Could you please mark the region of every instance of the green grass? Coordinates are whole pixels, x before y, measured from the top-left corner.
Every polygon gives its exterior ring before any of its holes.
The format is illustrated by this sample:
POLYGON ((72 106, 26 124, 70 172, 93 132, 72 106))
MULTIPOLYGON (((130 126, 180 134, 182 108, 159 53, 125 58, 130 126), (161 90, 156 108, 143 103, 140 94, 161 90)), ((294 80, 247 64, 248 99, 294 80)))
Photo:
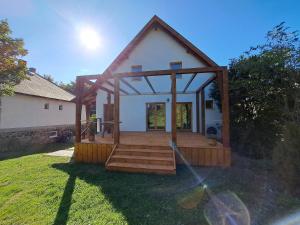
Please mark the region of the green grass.
MULTIPOLYGON (((77 164, 69 163, 67 158, 46 156, 42 154, 37 154, 0 161, 0 224, 126 224, 208 224, 204 216, 204 209, 209 198, 205 193, 193 188, 194 180, 189 171, 184 167, 178 167, 177 176, 169 176, 134 174, 106 172, 103 166, 97 165, 77 164)), ((273 219, 274 215, 284 215, 292 210, 300 207, 300 200, 284 193, 276 182, 270 170, 260 163, 249 161, 245 162, 238 159, 236 165, 229 169, 196 168, 197 173, 206 178, 205 182, 214 194, 230 190, 240 198, 250 211, 251 219, 257 224, 264 224, 273 219)))

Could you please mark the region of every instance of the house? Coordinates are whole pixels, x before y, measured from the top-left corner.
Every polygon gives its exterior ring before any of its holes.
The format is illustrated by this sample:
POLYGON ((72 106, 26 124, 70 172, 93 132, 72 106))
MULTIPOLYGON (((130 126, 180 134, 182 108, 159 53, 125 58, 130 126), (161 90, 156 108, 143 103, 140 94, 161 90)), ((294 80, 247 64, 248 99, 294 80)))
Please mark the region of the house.
MULTIPOLYGON (((37 74, 35 68, 30 68, 27 77, 29 78, 20 82, 22 83, 15 86, 15 96, 4 96, 0 98, 0 139, 1 151, 13 149, 14 150, 20 146, 24 147, 37 144, 42 144, 55 141, 61 133, 69 131, 74 131, 75 109, 75 103, 71 101, 75 96, 37 74)), ((85 113, 83 113, 82 120, 85 120, 85 113)))
POLYGON ((176 173, 176 163, 183 163, 182 155, 193 165, 220 166, 228 166, 230 162, 228 89, 227 68, 219 66, 205 54, 158 17, 154 16, 102 74, 77 77, 77 116, 76 157, 77 161, 90 162, 106 162, 106 169, 131 172, 148 172, 172 174, 176 173), (109 134, 99 135, 90 150, 89 142, 81 139, 80 108, 81 104, 85 104, 89 107, 95 104, 97 117, 99 121, 98 127, 100 132, 108 130, 113 131, 113 137, 109 134), (215 80, 218 85, 222 96, 222 114, 210 96, 210 87, 215 80), (207 138, 207 130, 214 131, 222 142, 215 142, 207 138), (91 89, 86 92, 81 91, 84 82, 95 80, 91 89), (107 151, 107 144, 111 146, 107 151))

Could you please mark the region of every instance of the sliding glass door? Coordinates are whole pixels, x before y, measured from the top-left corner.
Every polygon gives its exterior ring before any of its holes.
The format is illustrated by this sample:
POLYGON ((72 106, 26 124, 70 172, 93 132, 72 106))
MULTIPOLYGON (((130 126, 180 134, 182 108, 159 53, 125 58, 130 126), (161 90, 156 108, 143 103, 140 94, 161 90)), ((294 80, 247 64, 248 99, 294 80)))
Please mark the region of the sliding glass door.
POLYGON ((152 130, 165 130, 166 118, 166 114, 165 103, 148 103, 146 104, 147 110, 147 130, 151 131, 152 130))
POLYGON ((176 126, 178 130, 182 130, 191 131, 192 129, 192 103, 190 102, 186 102, 182 103, 177 103, 176 106, 176 126))

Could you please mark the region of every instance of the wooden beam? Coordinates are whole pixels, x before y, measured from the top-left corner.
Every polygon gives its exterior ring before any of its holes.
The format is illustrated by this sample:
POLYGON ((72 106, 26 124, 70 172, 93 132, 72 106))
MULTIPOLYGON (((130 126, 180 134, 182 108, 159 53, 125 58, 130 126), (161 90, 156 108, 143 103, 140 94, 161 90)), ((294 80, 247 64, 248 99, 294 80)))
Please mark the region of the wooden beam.
POLYGON ((200 131, 200 125, 199 127, 200 123, 199 125, 200 117, 199 119, 200 115, 200 110, 199 97, 199 93, 196 93, 196 121, 197 125, 196 123, 197 133, 201 132, 200 131))
POLYGON ((123 82, 123 83, 129 87, 138 94, 140 95, 141 93, 128 82, 124 79, 122 78, 119 79, 123 82))
POLYGON ((201 132, 204 137, 206 133, 205 131, 206 129, 205 112, 205 90, 203 89, 201 89, 201 132))
POLYGON ((119 144, 120 139, 119 118, 119 108, 120 102, 119 93, 119 89, 120 83, 119 78, 115 77, 114 84, 114 118, 114 144, 119 144))
POLYGON ((175 73, 171 75, 171 82, 172 80, 171 87, 172 96, 171 117, 171 130, 172 142, 176 144, 177 144, 176 124, 176 75, 175 73))
POLYGON ((210 78, 199 87, 196 91, 196 93, 198 93, 210 84, 216 79, 216 76, 213 76, 210 78))
POLYGON ((156 94, 156 92, 152 85, 147 76, 144 76, 144 78, 148 84, 154 94, 156 94))
POLYGON ((93 80, 98 79, 101 74, 95 74, 91 75, 84 75, 76 76, 81 79, 81 78, 84 79, 89 80, 93 80))
POLYGON ((81 122, 82 104, 82 97, 83 83, 82 79, 81 79, 77 77, 76 80, 76 88, 75 92, 76 98, 76 104, 75 127, 75 135, 76 135, 75 139, 76 143, 80 143, 81 141, 81 122))
MULTIPOLYGON (((106 83, 112 87, 114 87, 114 84, 107 80, 106 83)), ((120 91, 127 95, 130 94, 124 90, 120 88, 120 91)))
POLYGON ((222 133, 222 138, 223 146, 227 148, 230 148, 230 123, 229 104, 229 96, 228 77, 228 71, 226 70, 224 70, 222 75, 222 93, 223 91, 222 98, 222 118, 223 122, 222 133))
POLYGON ((170 75, 174 73, 178 74, 182 74, 201 73, 215 73, 224 69, 223 67, 198 67, 194 68, 190 68, 174 70, 170 69, 171 70, 162 70, 146 71, 134 72, 130 72, 118 73, 114 74, 114 76, 121 77, 127 77, 146 76, 157 76, 170 75))
MULTIPOLYGON (((182 74, 201 73, 216 72, 224 70, 224 67, 226 70, 226 67, 219 66, 215 66, 213 67, 205 67, 191 68, 176 70, 167 70, 147 71, 136 72, 118 73, 114 75, 117 76, 124 77, 133 76, 156 76, 169 75, 173 73, 182 74)), ((96 92, 100 85, 108 79, 109 79, 113 78, 113 74, 112 76, 110 69, 101 74, 97 75, 98 77, 95 83, 91 89, 83 96, 87 96, 95 92, 96 92)))
MULTIPOLYGON (((86 106, 86 126, 89 127, 90 125, 90 115, 91 109, 90 105, 86 105, 85 108, 86 106)), ((85 130, 87 131, 86 136, 89 137, 90 137, 91 134, 90 129, 85 130)))
POLYGON ((184 94, 194 79, 196 77, 197 73, 194 73, 191 77, 187 84, 186 85, 183 91, 184 94))

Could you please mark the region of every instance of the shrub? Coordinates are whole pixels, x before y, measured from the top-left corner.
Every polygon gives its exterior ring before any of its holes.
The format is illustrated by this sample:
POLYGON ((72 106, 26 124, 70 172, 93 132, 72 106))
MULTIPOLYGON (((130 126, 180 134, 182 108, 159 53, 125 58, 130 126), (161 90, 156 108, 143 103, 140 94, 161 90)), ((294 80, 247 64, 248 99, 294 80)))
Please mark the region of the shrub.
POLYGON ((291 124, 286 125, 282 139, 274 149, 273 154, 273 160, 274 168, 277 173, 281 179, 287 190, 293 193, 299 188, 300 184, 299 174, 300 176, 300 125, 293 123, 289 123, 291 124))

